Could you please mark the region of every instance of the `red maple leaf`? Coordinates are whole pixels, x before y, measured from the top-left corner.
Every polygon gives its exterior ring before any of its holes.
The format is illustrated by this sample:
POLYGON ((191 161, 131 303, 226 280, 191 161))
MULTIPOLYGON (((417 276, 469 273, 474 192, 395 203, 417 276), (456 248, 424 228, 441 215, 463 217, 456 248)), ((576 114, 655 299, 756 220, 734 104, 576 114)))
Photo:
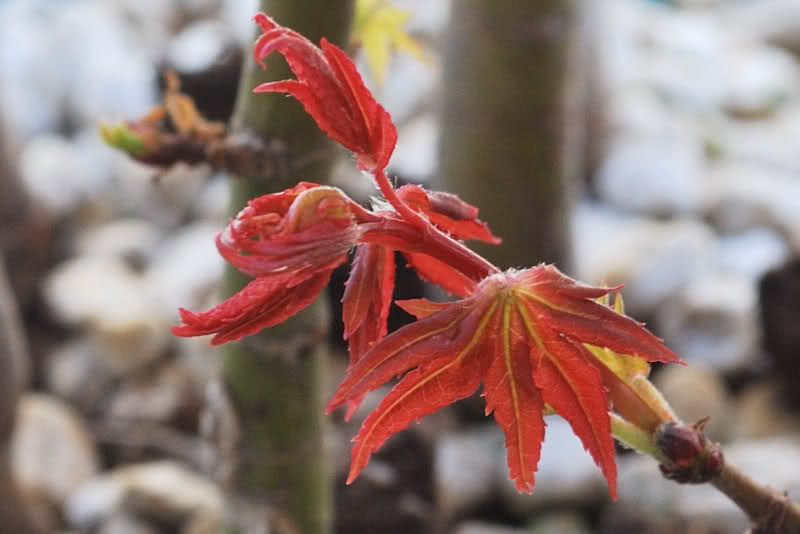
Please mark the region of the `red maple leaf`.
POLYGON ((523 271, 512 270, 485 278, 468 298, 448 303, 435 303, 420 299, 397 303, 420 319, 384 338, 352 366, 330 404, 329 412, 405 373, 402 379, 365 421, 355 440, 348 483, 354 480, 372 455, 391 435, 406 428, 413 421, 468 396, 483 384, 487 415, 492 412, 506 436, 510 474, 520 491, 532 491, 545 427, 542 411, 546 402, 570 424, 606 477, 612 497, 616 497, 616 465, 608 412, 610 405, 606 381, 615 379, 613 373, 600 373, 601 363, 584 347, 584 343, 610 348, 616 352, 638 356, 648 361, 677 362, 681 360, 639 323, 594 301, 611 289, 586 286, 560 273, 554 266, 542 265, 523 271))
POLYGON ((387 166, 396 143, 397 133, 389 114, 377 102, 365 85, 354 65, 345 52, 323 38, 319 48, 297 32, 280 25, 263 13, 255 15, 255 21, 264 32, 254 46, 255 59, 264 67, 263 59, 276 50, 283 55, 297 79, 265 83, 255 88, 254 92, 279 92, 291 94, 298 100, 326 134, 356 154, 358 168, 369 171, 382 170, 387 166))
POLYGON ((400 374, 404 377, 365 421, 355 441, 348 483, 353 481, 384 441, 413 421, 471 394, 483 383, 487 414, 492 413, 505 434, 510 472, 520 491, 532 491, 545 427, 542 412, 547 405, 564 417, 602 470, 613 498, 616 494, 616 466, 608 411, 630 412, 652 427, 661 417, 624 381, 643 372, 634 362, 681 360, 640 324, 594 300, 614 289, 585 286, 547 265, 501 273, 496 267, 458 242, 461 238, 500 243, 477 217, 478 209, 447 193, 430 192, 414 185, 395 190, 384 171, 396 143, 396 129, 387 113, 366 89, 351 60, 338 48, 323 39, 319 47, 260 13, 255 19, 264 32, 254 47, 258 62, 276 50, 284 56, 297 79, 262 84, 255 91, 289 93, 299 100, 324 132, 356 154, 358 167, 372 173, 390 207, 368 212, 336 189, 303 182, 290 190, 253 199, 216 239, 220 253, 233 265, 256 280, 222 304, 201 314, 180 309, 183 324, 172 331, 179 336, 214 334, 213 345, 234 340, 280 322, 309 305, 328 282, 332 269, 344 262, 351 248, 359 246, 344 298, 345 335, 350 343, 351 360, 345 379, 329 405, 328 412, 346 404, 350 414, 363 396, 400 374), (462 300, 440 304, 421 299, 397 303, 419 320, 386 337, 386 320, 394 288, 394 251, 402 252, 421 277, 436 282, 462 300))

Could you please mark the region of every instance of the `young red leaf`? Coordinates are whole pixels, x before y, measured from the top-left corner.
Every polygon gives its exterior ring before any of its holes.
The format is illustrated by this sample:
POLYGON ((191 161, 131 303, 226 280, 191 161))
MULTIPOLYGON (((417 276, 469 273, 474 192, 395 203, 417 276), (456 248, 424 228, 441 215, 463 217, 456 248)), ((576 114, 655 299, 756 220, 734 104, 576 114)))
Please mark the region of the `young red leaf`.
POLYGON ((512 270, 489 277, 480 283, 472 295, 459 301, 442 304, 425 304, 417 300, 400 303, 421 319, 384 338, 352 366, 330 404, 329 411, 384 384, 397 374, 409 373, 364 423, 355 443, 349 480, 353 480, 388 436, 406 427, 412 421, 470 393, 482 381, 488 409, 505 433, 510 473, 520 491, 531 491, 545 428, 541 410, 546 402, 568 421, 573 429, 602 470, 613 498, 616 494, 616 469, 605 380, 616 380, 614 373, 601 374, 598 362, 582 344, 590 342, 651 361, 680 362, 679 358, 641 325, 593 300, 611 290, 582 285, 546 264, 522 271, 512 270), (453 392, 443 392, 438 388, 452 384, 453 392), (586 322, 597 321, 597 331, 591 330, 586 322))
POLYGON ((263 60, 275 50, 283 55, 297 79, 260 84, 254 92, 278 92, 291 94, 298 100, 326 134, 356 154, 358 167, 363 170, 372 171, 385 169, 393 152, 397 137, 396 129, 389 114, 377 102, 365 85, 351 59, 339 48, 322 38, 319 48, 297 32, 281 26, 264 14, 259 13, 254 19, 264 32, 255 43, 254 52, 257 61, 263 66, 263 60))
POLYGON ((421 319, 433 314, 446 308, 449 304, 445 302, 435 302, 422 298, 411 299, 395 301, 395 304, 418 319, 421 319))
POLYGON ((502 239, 492 234, 486 223, 478 220, 479 208, 463 201, 456 195, 444 192, 428 191, 419 186, 411 184, 400 187, 397 191, 398 196, 406 202, 412 209, 424 213, 435 226, 456 239, 465 240, 477 240, 492 244, 501 244, 502 239))
POLYGON ((330 278, 332 270, 338 265, 334 263, 316 273, 307 273, 301 277, 289 273, 283 276, 261 277, 252 281, 244 288, 221 304, 203 313, 195 313, 181 308, 179 311, 183 325, 172 328, 173 335, 184 337, 190 337, 211 334, 215 334, 211 341, 212 346, 236 340, 282 322, 311 304, 327 284, 330 278))
POLYGON ((486 400, 486 414, 494 413, 494 418, 505 434, 508 457, 509 474, 516 483, 518 491, 531 492, 535 484, 535 473, 545 432, 545 426, 542 415, 544 404, 541 393, 531 379, 533 358, 529 357, 530 348, 523 337, 514 334, 523 330, 519 314, 515 313, 513 299, 504 299, 500 310, 493 319, 495 335, 490 340, 490 353, 493 359, 484 379, 484 396, 486 400))
POLYGON ((394 285, 395 267, 393 250, 374 244, 365 244, 357 247, 356 253, 352 263, 351 272, 346 284, 342 301, 343 305, 344 337, 351 341, 351 364, 358 360, 371 346, 386 333, 386 321, 388 317, 394 285), (358 337, 358 342, 352 343, 358 337), (358 348, 353 350, 353 344, 358 348))
POLYGON ((409 266, 413 268, 421 279, 439 286, 452 295, 463 297, 472 293, 475 289, 476 283, 471 279, 444 262, 425 254, 419 253, 404 253, 409 266))
MULTIPOLYGON (((379 340, 386 335, 388 314, 391 306, 395 275, 394 250, 374 244, 364 244, 357 247, 350 274, 346 284, 342 301, 343 305, 344 338, 348 340, 349 366, 353 365, 379 340)), ((350 401, 345 419, 349 420, 363 399, 359 398, 350 401)))
POLYGON ((367 464, 372 452, 385 442, 391 435, 404 429, 412 422, 441 408, 471 395, 480 385, 480 374, 467 372, 468 368, 481 364, 478 355, 473 351, 460 358, 440 358, 408 373, 382 401, 376 410, 369 415, 359 433, 353 440, 355 444, 352 454, 351 467, 346 483, 350 485, 367 464), (422 403, 418 401, 420 397, 425 398, 427 402, 422 403))

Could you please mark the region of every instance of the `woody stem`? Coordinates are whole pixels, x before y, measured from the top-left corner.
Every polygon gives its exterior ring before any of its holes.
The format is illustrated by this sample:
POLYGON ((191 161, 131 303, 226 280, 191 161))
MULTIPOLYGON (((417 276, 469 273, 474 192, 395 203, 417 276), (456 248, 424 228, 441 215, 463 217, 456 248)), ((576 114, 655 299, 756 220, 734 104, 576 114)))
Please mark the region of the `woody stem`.
POLYGON ((758 483, 732 465, 726 464, 718 476, 711 481, 712 485, 727 496, 741 509, 747 514, 756 526, 762 528, 757 532, 772 532, 778 534, 788 534, 800 531, 800 507, 786 495, 758 483))

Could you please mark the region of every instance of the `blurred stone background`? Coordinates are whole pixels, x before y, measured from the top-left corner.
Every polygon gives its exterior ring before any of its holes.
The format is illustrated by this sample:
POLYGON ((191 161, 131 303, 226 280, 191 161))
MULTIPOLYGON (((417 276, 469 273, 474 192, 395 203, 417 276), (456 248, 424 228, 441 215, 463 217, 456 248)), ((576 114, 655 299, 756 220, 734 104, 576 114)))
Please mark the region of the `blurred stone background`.
MULTIPOLYGON (((214 481, 219 458, 208 436, 208 406, 214 406, 217 358, 205 339, 175 339, 168 333, 180 306, 196 310, 213 304, 223 265, 212 240, 226 222, 227 190, 224 177, 204 167, 179 166, 159 174, 102 145, 96 122, 138 117, 159 101, 162 70, 174 69, 209 117, 224 120, 232 106, 243 51, 252 37, 253 0, 0 0, 0 115, 4 124, 4 155, 0 169, 0 251, 12 295, 5 295, 21 319, 22 346, 3 328, 0 349, 26 355, 30 372, 18 372, 21 394, 10 449, 12 473, 26 506, 43 532, 114 534, 215 533, 223 512, 221 491, 214 481)), ((686 421, 710 415, 709 434, 724 443, 730 459, 756 478, 800 498, 799 334, 800 294, 800 178, 800 4, 795 0, 605 0, 586 23, 592 63, 588 114, 593 120, 585 179, 575 186, 572 229, 576 276, 588 282, 624 283, 627 310, 667 340, 691 365, 655 370, 655 381, 686 421)), ((349 460, 349 439, 378 396, 368 398, 352 423, 331 417, 330 450, 336 467, 337 532, 566 533, 735 533, 747 528, 743 515, 710 487, 681 487, 663 480, 652 460, 621 453, 618 503, 610 503, 600 473, 563 420, 550 417, 534 495, 517 495, 507 478, 502 435, 492 423, 459 406, 430 417, 389 443, 352 487, 342 483, 349 460)), ((390 171, 404 180, 434 184, 437 166, 442 38, 448 23, 449 1, 394 0, 414 13, 408 30, 427 48, 428 64, 403 54, 393 58, 385 85, 375 90, 401 129, 390 171)), ((345 160, 335 182, 361 199, 374 193, 345 160)), ((344 358, 334 360, 331 390, 342 375, 344 358)))

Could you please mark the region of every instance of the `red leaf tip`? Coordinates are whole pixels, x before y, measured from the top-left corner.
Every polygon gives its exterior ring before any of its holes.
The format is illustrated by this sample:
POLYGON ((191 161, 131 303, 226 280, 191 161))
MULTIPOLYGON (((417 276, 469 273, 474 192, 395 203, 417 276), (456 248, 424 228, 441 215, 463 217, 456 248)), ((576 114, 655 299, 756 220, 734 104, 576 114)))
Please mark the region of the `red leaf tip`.
POLYGON ((316 46, 300 34, 277 23, 260 12, 254 19, 263 32, 254 45, 254 56, 261 66, 266 56, 276 51, 284 56, 297 79, 265 83, 255 88, 254 92, 275 92, 288 93, 297 99, 327 135, 356 154, 358 168, 371 172, 385 169, 396 144, 397 132, 389 114, 380 106, 364 83, 351 59, 337 46, 322 38, 320 48, 316 46))

